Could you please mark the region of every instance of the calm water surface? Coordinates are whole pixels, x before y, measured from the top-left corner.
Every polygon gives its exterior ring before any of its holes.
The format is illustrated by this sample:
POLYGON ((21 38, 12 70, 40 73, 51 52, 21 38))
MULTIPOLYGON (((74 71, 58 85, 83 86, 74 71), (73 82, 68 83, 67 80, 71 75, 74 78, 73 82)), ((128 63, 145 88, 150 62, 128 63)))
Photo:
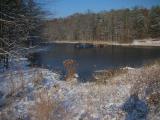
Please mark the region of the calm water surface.
POLYGON ((73 59, 77 61, 78 63, 77 71, 81 79, 87 79, 91 77, 94 71, 99 70, 128 66, 133 67, 139 67, 146 63, 155 59, 160 58, 160 47, 147 47, 143 48, 139 47, 130 47, 112 46, 108 46, 101 48, 92 47, 90 48, 79 48, 75 47, 75 44, 46 44, 48 45, 43 45, 40 47, 47 47, 48 49, 43 51, 37 52, 32 54, 30 59, 31 63, 40 67, 42 67, 40 66, 46 67, 52 70, 60 71, 64 74, 65 74, 65 70, 63 65, 63 61, 67 59, 73 59))

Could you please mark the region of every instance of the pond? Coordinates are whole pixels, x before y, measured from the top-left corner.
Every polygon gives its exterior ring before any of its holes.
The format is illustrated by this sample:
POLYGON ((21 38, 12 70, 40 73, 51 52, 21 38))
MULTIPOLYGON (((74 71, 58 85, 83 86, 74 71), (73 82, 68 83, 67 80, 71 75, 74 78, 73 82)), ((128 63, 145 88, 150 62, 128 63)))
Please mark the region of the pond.
POLYGON ((95 71, 107 69, 123 67, 127 66, 132 67, 139 67, 145 64, 158 58, 160 58, 160 47, 130 47, 114 46, 110 46, 96 47, 92 45, 88 45, 84 46, 85 45, 69 44, 61 44, 55 43, 51 44, 47 43, 49 44, 43 44, 42 43, 41 48, 48 48, 43 51, 32 53, 29 58, 31 65, 36 65, 39 67, 46 67, 50 69, 51 70, 60 71, 63 75, 65 74, 65 70, 63 65, 63 61, 67 59, 72 59, 77 61, 78 62, 77 71, 78 74, 81 79, 85 80, 91 78, 94 72, 95 71))

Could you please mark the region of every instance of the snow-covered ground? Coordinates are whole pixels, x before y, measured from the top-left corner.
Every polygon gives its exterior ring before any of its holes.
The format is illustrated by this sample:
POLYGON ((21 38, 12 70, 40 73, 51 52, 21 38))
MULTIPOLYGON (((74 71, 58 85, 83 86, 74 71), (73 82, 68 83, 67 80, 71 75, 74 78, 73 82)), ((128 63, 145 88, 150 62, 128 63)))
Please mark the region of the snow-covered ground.
POLYGON ((69 81, 60 80, 60 74, 50 71, 46 69, 36 68, 29 68, 20 71, 16 71, 3 74, 0 75, 0 104, 1 110, 0 114, 5 113, 9 120, 12 118, 14 120, 20 118, 27 120, 34 120, 34 117, 30 115, 30 111, 32 111, 33 107, 36 103, 37 99, 40 99, 36 96, 40 91, 45 90, 43 94, 47 94, 51 100, 57 105, 53 109, 52 115, 52 119, 59 120, 125 120, 123 119, 130 120, 145 120, 147 112, 147 108, 145 103, 142 98, 138 98, 133 95, 131 97, 132 87, 136 81, 134 77, 141 73, 141 69, 128 69, 128 72, 124 74, 120 74, 119 76, 115 76, 109 79, 108 80, 107 84, 92 82, 82 83, 77 80, 77 78, 74 78, 69 81), (8 113, 6 112, 11 111, 8 113))
POLYGON ((132 44, 136 46, 160 46, 160 39, 145 39, 141 40, 134 40, 132 44))
POLYGON ((136 39, 132 41, 134 42, 130 43, 119 43, 115 42, 101 41, 60 41, 48 42, 51 43, 63 43, 61 44, 65 43, 69 43, 73 44, 78 43, 84 43, 85 44, 86 43, 96 45, 102 44, 103 45, 110 45, 125 46, 134 46, 149 47, 156 46, 160 46, 160 38, 148 38, 144 39, 139 39, 141 40, 137 39, 139 40, 136 39))
MULTIPOLYGON (((122 113, 122 118, 124 118, 124 115, 121 109, 121 107, 126 99, 129 97, 129 93, 130 85, 126 84, 122 84, 116 85, 118 84, 108 85, 99 85, 93 82, 94 83, 80 83, 76 81, 76 79, 73 80, 69 82, 59 80, 59 75, 50 71, 46 69, 33 69, 29 70, 23 71, 24 75, 23 78, 25 82, 25 89, 27 89, 26 95, 24 95, 21 99, 15 98, 17 99, 13 101, 12 106, 17 117, 23 114, 27 114, 27 108, 34 103, 34 97, 33 93, 37 92, 40 89, 46 88, 51 96, 53 96, 53 100, 58 100, 63 106, 68 116, 60 116, 57 114, 54 115, 55 117, 60 119, 64 119, 67 117, 67 120, 73 119, 74 120, 84 119, 85 118, 90 120, 95 119, 118 119, 120 114, 122 113), (42 72, 43 76, 43 79, 41 84, 36 86, 33 82, 33 76, 35 76, 35 71, 38 71, 37 70, 42 72), (59 88, 57 92, 53 94, 52 92, 55 87, 53 86, 59 86, 59 88)), ((0 91, 7 96, 12 90, 8 89, 12 86, 10 82, 10 78, 7 74, 7 76, 3 76, 3 81, 0 82, 0 91)), ((21 86, 21 77, 19 77, 17 73, 12 76, 15 84, 14 86, 18 88, 21 86)), ((20 90, 16 94, 17 97, 20 91, 20 90)), ((61 112, 56 112, 58 113, 61 115, 61 112)), ((2 80, 2 75, 1 78, 2 80)))

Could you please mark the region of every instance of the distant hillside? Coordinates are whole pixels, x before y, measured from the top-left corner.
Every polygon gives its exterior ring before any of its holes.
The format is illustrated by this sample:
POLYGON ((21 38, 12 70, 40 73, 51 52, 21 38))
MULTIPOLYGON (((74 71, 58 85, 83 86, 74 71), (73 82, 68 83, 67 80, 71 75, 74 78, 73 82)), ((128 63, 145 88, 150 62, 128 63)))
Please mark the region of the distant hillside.
POLYGON ((83 40, 88 41, 106 41, 127 42, 131 42, 135 39, 152 38, 160 37, 160 6, 155 6, 150 9, 144 8, 140 8, 136 7, 132 9, 125 9, 113 10, 109 11, 109 12, 105 11, 98 13, 93 13, 89 11, 87 13, 83 14, 78 13, 68 17, 50 20, 45 23, 44 35, 49 39, 47 40, 58 40, 75 41, 79 41, 83 40))

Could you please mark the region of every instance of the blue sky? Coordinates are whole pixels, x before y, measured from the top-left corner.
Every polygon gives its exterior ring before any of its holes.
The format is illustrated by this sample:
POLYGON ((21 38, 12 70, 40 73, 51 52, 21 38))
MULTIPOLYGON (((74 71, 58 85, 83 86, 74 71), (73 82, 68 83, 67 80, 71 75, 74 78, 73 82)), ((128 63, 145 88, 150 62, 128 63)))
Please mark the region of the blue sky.
POLYGON ((115 9, 126 8, 133 8, 135 6, 147 7, 148 8, 155 5, 160 5, 160 0, 35 0, 40 4, 43 9, 48 11, 52 14, 55 14, 52 16, 57 17, 65 17, 78 12, 81 13, 83 13, 87 11, 88 9, 94 12, 99 12, 99 11, 115 9))

